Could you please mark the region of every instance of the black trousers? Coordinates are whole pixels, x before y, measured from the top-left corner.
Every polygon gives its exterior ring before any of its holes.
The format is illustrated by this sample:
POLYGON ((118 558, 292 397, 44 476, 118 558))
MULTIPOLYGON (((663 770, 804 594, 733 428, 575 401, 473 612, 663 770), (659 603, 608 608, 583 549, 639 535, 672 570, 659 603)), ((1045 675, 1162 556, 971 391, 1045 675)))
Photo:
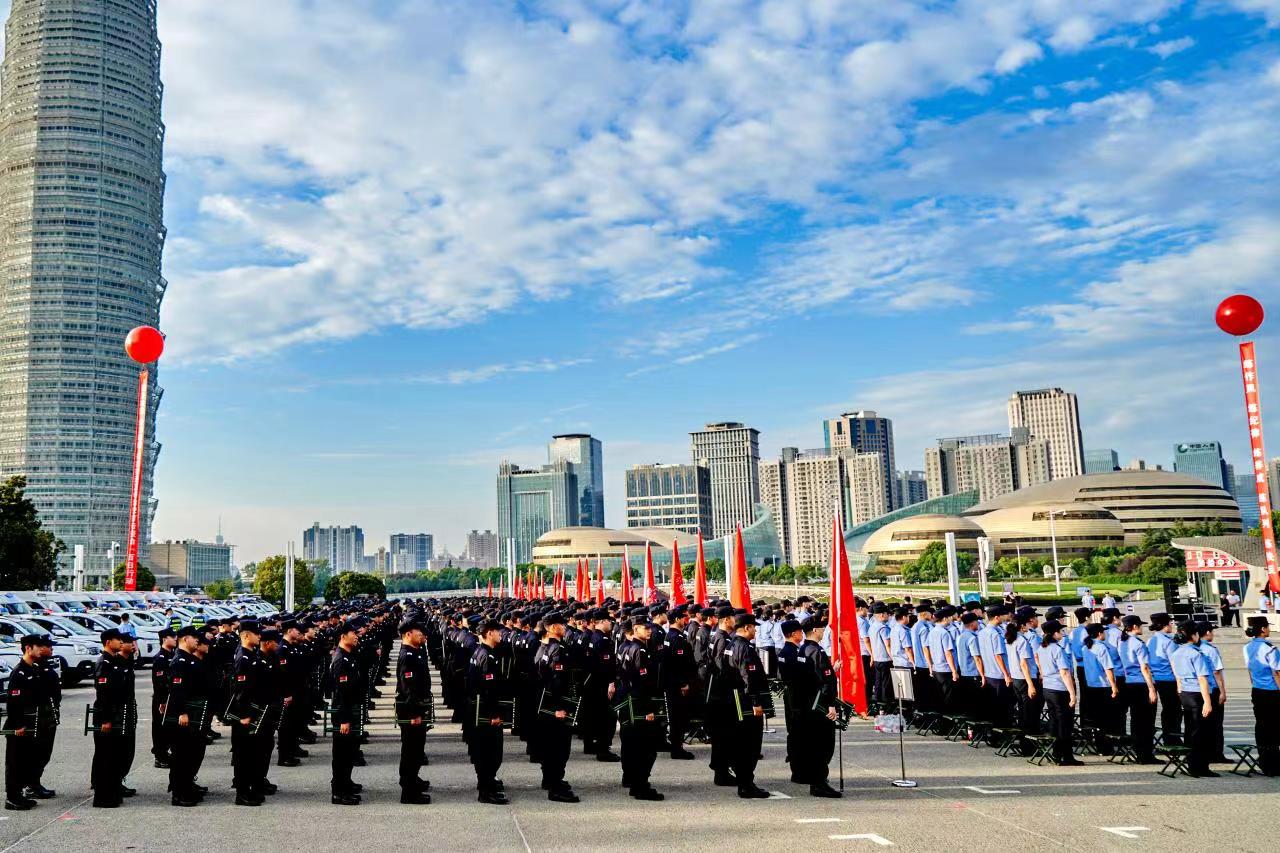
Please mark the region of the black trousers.
POLYGON ((194 793, 195 780, 203 758, 206 741, 203 730, 193 726, 182 727, 174 725, 169 733, 169 741, 171 748, 169 776, 169 787, 175 797, 188 798, 194 793))
POLYGON ((252 798, 261 794, 266 774, 258 775, 262 768, 259 739, 250 733, 249 728, 237 720, 232 722, 231 742, 233 777, 232 785, 241 796, 252 798))
POLYGON ((572 744, 572 733, 568 720, 560 720, 546 714, 540 714, 537 721, 534 736, 537 742, 538 755, 542 770, 542 783, 546 788, 559 787, 563 782, 572 744))
POLYGON ((1280 690, 1265 690, 1254 688, 1251 694, 1255 717, 1255 742, 1258 749, 1260 766, 1263 773, 1269 776, 1280 776, 1280 733, 1275 722, 1280 719, 1280 690))
POLYGON ((864 705, 869 708, 872 699, 872 695, 874 675, 872 661, 870 655, 862 655, 862 671, 863 677, 860 688, 864 705))
POLYGON ((708 734, 711 740, 710 767, 715 773, 720 774, 731 770, 733 761, 731 755, 734 723, 736 723, 736 713, 730 701, 722 696, 712 696, 707 704, 706 719, 708 734))
MULTIPOLYGON (((656 760, 657 750, 662 734, 658 723, 641 719, 624 726, 620 730, 621 764, 624 785, 632 791, 641 791, 650 788, 650 776, 656 760)), ((563 776, 563 766, 559 770, 563 776)))
POLYGON ((427 730, 425 725, 405 725, 400 727, 401 737, 401 749, 399 763, 399 785, 405 791, 417 792, 418 788, 419 773, 425 751, 425 746, 427 730))
POLYGON ((961 676, 959 681, 956 685, 955 693, 961 715, 980 720, 982 716, 982 680, 977 676, 961 676))
POLYGON ((131 766, 135 740, 133 735, 125 734, 94 732, 94 753, 91 766, 91 785, 94 790, 94 801, 100 803, 120 802, 122 798, 123 781, 131 766))
POLYGON ((6 736, 5 773, 5 789, 7 799, 16 801, 22 797, 23 790, 29 783, 29 774, 35 748, 35 739, 28 732, 21 737, 6 736))
POLYGON ((1156 680, 1156 685, 1160 708, 1160 724, 1162 731, 1164 745, 1169 746, 1182 745, 1182 716, 1183 712, 1178 683, 1174 681, 1162 681, 1156 680))
POLYGON ((875 661, 873 665, 875 678, 874 689, 874 701, 883 706, 889 706, 893 701, 894 696, 892 686, 892 661, 875 661))
POLYGON ((1123 713, 1127 713, 1129 718, 1129 733, 1133 742, 1135 753, 1139 760, 1154 760, 1154 740, 1156 709, 1156 704, 1150 701, 1149 691, 1144 680, 1131 683, 1127 683, 1120 693, 1123 704, 1123 713))
POLYGON ((942 672, 933 672, 933 678, 936 685, 935 689, 939 699, 938 711, 943 714, 952 715, 961 713, 957 701, 957 691, 958 683, 953 678, 952 673, 942 672))
POLYGON ((730 756, 731 767, 736 777, 739 790, 754 786, 754 776, 761 752, 763 738, 764 716, 756 717, 748 709, 744 709, 744 719, 739 721, 735 718, 731 727, 732 745, 730 756))
POLYGON ((1202 695, 1198 692, 1181 692, 1180 696, 1183 713, 1184 743, 1190 750, 1188 764, 1192 773, 1203 773, 1210 770, 1209 763, 1211 759, 1208 728, 1203 714, 1204 702, 1202 695))
POLYGON ((1221 695, 1218 690, 1211 691, 1212 709, 1211 715, 1203 721, 1207 730, 1206 735, 1206 745, 1211 763, 1225 761, 1224 753, 1225 745, 1224 739, 1225 707, 1220 701, 1221 695))
POLYGON ((915 710, 922 712, 933 712, 938 710, 938 703, 935 697, 935 684, 927 668, 916 667, 913 672, 913 689, 915 696, 915 710))
POLYGON ((353 791, 352 774, 355 760, 359 750, 359 735, 353 734, 343 735, 336 731, 333 733, 331 793, 335 795, 344 795, 349 794, 353 791))
POLYGON ((611 749, 617 722, 616 716, 609 702, 607 692, 597 688, 588 688, 582 697, 587 706, 582 713, 585 719, 582 725, 584 747, 589 753, 598 754, 607 752, 611 749))
POLYGON ((996 678, 986 677, 984 686, 982 702, 985 707, 984 719, 999 727, 1008 726, 1014 701, 1014 696, 1012 688, 1008 686, 1002 678, 996 678))
POLYGON ((1064 690, 1044 690, 1043 694, 1045 703, 1050 712, 1050 729, 1055 738, 1053 755, 1058 764, 1073 758, 1073 749, 1074 710, 1070 705, 1070 694, 1064 690))
POLYGON ((791 768, 792 774, 800 783, 819 786, 826 784, 829 773, 829 765, 834 754, 836 739, 836 726, 823 715, 809 709, 793 713, 794 723, 797 733, 797 746, 791 753, 792 757, 791 768))
POLYGON ((301 715, 306 711, 305 703, 295 696, 291 702, 283 708, 278 736, 278 751, 281 759, 298 757, 297 754, 300 748, 301 736, 305 718, 301 715))
POLYGON ((680 689, 667 689, 666 694, 669 726, 667 736, 668 744, 672 752, 684 749, 684 738, 689 730, 692 712, 690 696, 682 694, 680 689))
POLYGON ((27 775, 27 784, 33 786, 40 784, 44 771, 51 759, 55 743, 57 727, 47 727, 45 731, 36 737, 33 751, 31 767, 27 775))
POLYGON ((503 760, 503 730, 501 726, 481 725, 468 727, 466 734, 469 756, 477 777, 477 790, 481 793, 492 793, 497 790, 496 777, 503 760))
POLYGON ((1102 754, 1108 754, 1110 746, 1107 736, 1113 733, 1115 728, 1114 720, 1118 713, 1118 703, 1111 695, 1111 687, 1086 687, 1082 690, 1087 697, 1081 716, 1082 722, 1099 730, 1099 733, 1095 740, 1095 745, 1102 754))
POLYGON ((1041 728, 1041 713, 1045 700, 1038 679, 1029 682, 1022 679, 1013 679, 1013 692, 1016 703, 1016 718, 1017 728, 1026 736, 1032 736, 1040 734, 1041 728), (1029 684, 1036 688, 1036 694, 1033 698, 1030 694, 1029 684))
POLYGON ((151 705, 151 740, 152 744, 151 751, 157 761, 167 762, 170 760, 171 748, 169 741, 169 732, 163 722, 161 708, 164 704, 163 697, 153 695, 151 705))

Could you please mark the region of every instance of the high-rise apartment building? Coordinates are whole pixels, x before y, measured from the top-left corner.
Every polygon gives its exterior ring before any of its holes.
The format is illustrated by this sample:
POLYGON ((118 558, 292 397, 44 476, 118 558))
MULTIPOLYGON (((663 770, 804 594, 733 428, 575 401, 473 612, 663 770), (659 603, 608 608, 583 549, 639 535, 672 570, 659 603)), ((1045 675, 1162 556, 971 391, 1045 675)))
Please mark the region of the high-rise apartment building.
POLYGON ((749 526, 754 519, 754 505, 759 502, 759 431, 736 422, 708 423, 704 430, 691 433, 692 457, 693 464, 709 469, 712 498, 712 536, 718 538, 732 533, 738 525, 749 526))
POLYGON ((536 470, 523 468, 504 461, 500 466, 497 482, 499 555, 505 564, 510 540, 514 540, 516 564, 528 563, 537 538, 552 529, 578 525, 578 497, 577 480, 573 464, 562 459, 536 470))
POLYGON ((898 471, 898 496, 902 507, 907 507, 925 501, 928 497, 927 479, 924 471, 898 471))
POLYGON ((487 529, 482 532, 474 529, 467 534, 465 556, 479 567, 484 568, 496 567, 501 565, 499 553, 498 535, 487 529))
MULTIPOLYGON (((166 284, 160 271, 164 238, 160 54, 154 0, 13 0, 7 26, 0 90, 0 476, 23 474, 43 523, 68 546, 61 573, 69 579, 75 546, 86 547, 86 581, 104 585, 110 570, 111 542, 127 543, 139 368, 122 351, 126 333, 138 325, 156 325, 166 284)), ((160 447, 154 435, 160 395, 152 365, 144 459, 140 540, 146 560, 153 509, 152 482, 160 447)))
POLYGON ((554 436, 548 447, 548 463, 554 463, 559 459, 572 464, 577 483, 578 526, 605 527, 602 446, 600 441, 587 434, 566 434, 554 436))
POLYGON ((1026 428, 1016 428, 1012 436, 990 434, 940 439, 937 446, 926 449, 925 460, 928 498, 977 490, 980 502, 1051 480, 1052 454, 1048 440, 1031 438, 1026 428))
POLYGON ((626 527, 631 528, 663 528, 710 536, 713 527, 710 473, 707 468, 690 464, 640 464, 627 470, 625 479, 626 489, 626 527))
POLYGON ((1118 452, 1113 449, 1102 448, 1104 449, 1086 450, 1084 454, 1084 474, 1108 473, 1120 469, 1118 452))
POLYGON ((347 571, 365 571, 365 544, 363 530, 357 526, 336 527, 338 526, 323 527, 317 522, 303 532, 303 559, 310 561, 320 559, 327 560, 332 574, 347 571))
POLYGON ((1084 475, 1083 443, 1076 395, 1057 388, 1013 392, 1008 402, 1008 417, 1010 433, 1019 428, 1026 428, 1033 439, 1048 441, 1052 480, 1084 475))
POLYGON ((1174 471, 1194 476, 1230 492, 1234 490, 1234 482, 1228 476, 1228 467, 1223 456, 1220 443, 1216 441, 1181 443, 1174 447, 1174 471))
POLYGON ((783 551, 782 558, 790 565, 826 565, 831 553, 833 520, 838 511, 847 530, 886 513, 882 460, 878 453, 859 453, 852 449, 800 451, 795 448, 783 448, 780 459, 760 462, 761 502, 770 509, 783 551))
POLYGON ((434 555, 434 539, 432 534, 426 533, 408 534, 391 534, 388 550, 390 554, 410 554, 410 563, 413 572, 427 570, 430 561, 434 555))
POLYGON ((887 418, 879 417, 875 411, 858 410, 823 422, 825 448, 832 451, 853 450, 859 453, 880 453, 882 469, 881 481, 885 490, 885 501, 890 511, 902 505, 897 489, 896 467, 892 421, 887 418))

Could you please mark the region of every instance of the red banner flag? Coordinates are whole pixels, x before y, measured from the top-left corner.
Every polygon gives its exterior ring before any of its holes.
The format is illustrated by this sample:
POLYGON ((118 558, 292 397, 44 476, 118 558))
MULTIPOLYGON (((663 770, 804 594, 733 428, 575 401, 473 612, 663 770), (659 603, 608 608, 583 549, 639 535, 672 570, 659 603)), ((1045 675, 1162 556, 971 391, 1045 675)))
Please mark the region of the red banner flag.
POLYGON ((597 557, 597 604, 602 606, 605 602, 604 579, 603 573, 602 561, 599 555, 597 557))
POLYGON ((629 553, 624 545, 624 551, 622 563, 620 600, 624 604, 629 603, 635 600, 629 565, 629 553))
POLYGON ((684 582, 678 549, 678 542, 673 541, 672 555, 672 583, 671 604, 677 606, 682 605, 687 603, 687 599, 684 589, 684 582))
POLYGON ((708 601, 707 574, 702 536, 699 531, 698 537, 695 570, 695 579, 694 602, 701 607, 706 607, 708 601))
POLYGON ((738 525, 736 532, 735 551, 733 557, 733 568, 730 575, 729 588, 730 603, 736 608, 751 610, 752 604, 749 585, 747 577, 747 569, 741 525, 738 525))
POLYGON ((493 588, 492 579, 490 578, 487 583, 486 593, 486 597, 492 599, 493 597, 493 588))
POLYGON ((651 547, 651 542, 646 542, 645 569, 643 596, 643 602, 647 605, 652 605, 658 603, 658 593, 656 585, 655 575, 651 547))
POLYGON ((832 658, 837 677, 839 698, 850 704, 861 714, 867 714, 866 692, 863 688, 866 676, 863 670, 856 606, 841 521, 838 515, 834 519, 832 560, 829 573, 831 579, 830 602, 830 629, 832 633, 832 658))

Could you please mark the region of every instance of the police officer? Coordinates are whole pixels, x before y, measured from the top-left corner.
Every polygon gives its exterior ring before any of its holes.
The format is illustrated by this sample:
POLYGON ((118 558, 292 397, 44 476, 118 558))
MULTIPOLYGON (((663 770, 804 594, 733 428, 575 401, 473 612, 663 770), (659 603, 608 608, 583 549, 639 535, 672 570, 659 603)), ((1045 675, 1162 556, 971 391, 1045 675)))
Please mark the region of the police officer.
POLYGON ((571 675, 566 666, 567 655, 561 642, 565 633, 565 620, 562 614, 552 612, 542 619, 544 635, 534 657, 534 677, 540 691, 537 703, 537 714, 532 733, 537 740, 542 771, 542 786, 552 802, 575 803, 581 801, 564 777, 572 741, 571 719, 573 707, 570 701, 571 675))
POLYGON ((37 724, 35 728, 33 761, 27 776, 27 797, 33 799, 49 799, 57 794, 42 784, 42 776, 52 756, 59 722, 62 697, 60 674, 53 659, 53 640, 46 634, 40 635, 39 658, 41 680, 40 703, 37 714, 37 724))
POLYGON ((710 766, 714 774, 714 784, 718 786, 737 786, 739 782, 733 771, 732 746, 737 719, 732 706, 731 686, 734 680, 731 674, 726 673, 726 666, 731 650, 737 617, 732 606, 721 606, 715 612, 716 625, 709 638, 706 651, 706 718, 708 734, 711 740, 710 766))
POLYGON ((1073 744, 1074 719, 1078 696, 1074 678, 1074 665, 1062 643, 1063 625, 1055 619, 1048 619, 1041 626, 1043 638, 1035 653, 1045 702, 1050 714, 1049 724, 1054 738, 1053 755, 1058 766, 1079 766, 1084 764, 1074 757, 1073 744))
POLYGON ((1248 617, 1246 635, 1252 639, 1244 648, 1244 659, 1250 674, 1252 689, 1251 697, 1255 716, 1255 736, 1259 757, 1259 765, 1263 774, 1273 777, 1280 776, 1280 735, 1275 728, 1275 721, 1280 718, 1280 651, 1269 641, 1270 631, 1268 616, 1248 617))
POLYGON ((1154 755, 1155 723, 1158 693, 1150 665, 1149 650, 1142 636, 1142 626, 1148 624, 1137 615, 1127 615, 1122 619, 1123 636, 1119 646, 1120 657, 1124 672, 1124 682, 1121 688, 1122 711, 1118 730, 1124 732, 1123 715, 1127 712, 1129 719, 1129 730, 1138 763, 1151 765, 1161 763, 1154 755))
MULTIPOLYGON (((788 746, 788 753, 791 757, 791 780, 800 784, 808 784, 811 796, 826 798, 840 798, 842 794, 828 784, 829 766, 835 748, 837 681, 830 658, 819 643, 827 626, 825 617, 815 616, 802 626, 808 636, 800 643, 795 665, 783 668, 789 706, 788 733, 795 727, 797 740, 788 746)), ((799 623, 784 623, 783 630, 799 628, 799 623)))
POLYGON ((415 620, 407 620, 398 627, 402 643, 397 663, 395 712, 401 733, 401 750, 399 766, 399 782, 401 789, 401 804, 429 804, 431 799, 428 793, 431 784, 418 776, 424 759, 426 734, 431 722, 429 718, 432 685, 426 650, 426 636, 422 625, 415 620))
POLYGON ((278 742, 278 764, 285 767, 298 766, 308 753, 301 745, 303 731, 310 716, 310 705, 309 698, 311 678, 310 665, 299 624, 294 620, 285 620, 280 624, 281 642, 276 663, 275 672, 280 681, 281 694, 287 700, 282 708, 278 742))
POLYGON ((266 780, 258 734, 270 709, 272 690, 268 669, 260 652, 261 630, 256 620, 243 620, 239 626, 239 647, 235 650, 229 673, 229 700, 226 712, 232 727, 232 750, 233 784, 237 791, 235 805, 255 807, 262 805, 267 794, 274 793, 274 788, 266 780))
POLYGON ((769 793, 755 784, 754 775, 761 753, 768 686, 762 665, 753 645, 756 627, 754 617, 748 613, 735 618, 735 634, 720 673, 726 677, 725 689, 730 712, 729 727, 731 742, 729 758, 736 781, 739 797, 746 799, 769 798, 769 793))
POLYGON ((1182 711, 1179 682, 1171 666, 1171 657, 1176 648, 1172 616, 1167 613, 1160 612, 1152 615, 1150 619, 1151 638, 1147 640, 1148 660, 1160 704, 1160 721, 1163 743, 1168 746, 1182 745, 1182 711))
POLYGON ((509 802, 496 775, 501 766, 503 757, 503 703, 511 701, 508 683, 493 651, 502 639, 502 624, 491 619, 479 625, 479 641, 469 663, 465 676, 464 690, 472 707, 464 715, 464 735, 477 779, 478 802, 504 806, 509 802))
POLYGON ((620 712, 623 781, 632 797, 639 800, 659 801, 665 799, 649 782, 662 732, 658 718, 661 690, 655 665, 650 658, 647 645, 651 637, 651 625, 641 616, 633 621, 624 621, 623 626, 628 638, 620 647, 616 698, 620 712))
POLYGON ((166 739, 169 749, 169 784, 172 805, 182 807, 196 807, 203 797, 202 788, 196 784, 196 777, 205 752, 204 721, 209 712, 209 691, 211 687, 208 671, 202 658, 209 648, 202 631, 188 625, 178 630, 176 640, 177 644, 168 667, 168 690, 164 700, 166 739))
POLYGON ((668 740, 671 758, 681 760, 692 760, 696 756, 684 747, 684 739, 689 729, 692 712, 692 700, 696 687, 697 671, 692 648, 686 634, 690 617, 687 605, 678 605, 670 610, 670 620, 663 639, 663 652, 660 676, 667 703, 668 719, 668 740))
POLYGON ((360 618, 346 621, 339 630, 337 647, 333 653, 330 670, 333 689, 332 724, 334 728, 332 760, 331 798, 332 804, 352 806, 361 804, 360 788, 352 779, 352 771, 359 748, 359 739, 363 729, 363 717, 366 695, 362 671, 356 656, 359 643, 360 618))
POLYGON ((151 708, 151 725, 152 751, 155 767, 163 769, 169 768, 171 759, 171 745, 168 741, 168 730, 165 724, 165 705, 170 683, 169 668, 174 655, 177 643, 174 631, 166 627, 157 633, 161 646, 153 660, 151 676, 152 687, 151 708))
POLYGON ((32 789, 30 775, 35 764, 36 736, 39 726, 40 710, 48 702, 42 673, 44 660, 53 649, 45 646, 45 636, 32 634, 21 638, 22 658, 14 668, 7 685, 6 706, 7 715, 5 769, 5 809, 24 811, 36 806, 36 799, 45 799, 42 788, 32 789))
POLYGON ((613 636, 613 621, 608 611, 602 608, 594 611, 595 625, 591 638, 588 656, 588 672, 583 687, 583 702, 587 703, 582 713, 587 715, 583 737, 585 754, 594 754, 597 760, 603 762, 618 762, 621 758, 611 750, 617 723, 608 692, 610 685, 614 684, 617 674, 616 646, 613 636))
POLYGON ((95 696, 93 712, 95 722, 94 749, 91 770, 91 783, 94 792, 92 805, 96 808, 116 808, 122 804, 122 798, 137 793, 123 784, 132 763, 135 743, 137 715, 134 687, 134 672, 132 664, 133 644, 115 628, 103 632, 101 636, 104 651, 95 669, 95 696))
POLYGON ((1210 768, 1210 739, 1206 722, 1214 711, 1212 694, 1213 672, 1209 659, 1198 649, 1201 636, 1196 622, 1189 620, 1180 624, 1174 639, 1176 647, 1170 658, 1170 663, 1178 679, 1185 731, 1185 744, 1189 749, 1188 765, 1191 776, 1215 778, 1219 775, 1210 768))

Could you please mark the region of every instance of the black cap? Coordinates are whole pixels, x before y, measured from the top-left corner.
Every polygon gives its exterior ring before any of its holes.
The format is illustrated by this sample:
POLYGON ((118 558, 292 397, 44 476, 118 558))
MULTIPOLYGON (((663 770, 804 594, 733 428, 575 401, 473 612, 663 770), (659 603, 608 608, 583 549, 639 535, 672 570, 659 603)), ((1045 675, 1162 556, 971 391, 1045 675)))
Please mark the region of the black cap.
POLYGON ((957 612, 956 608, 949 604, 945 604, 938 608, 935 614, 939 619, 954 616, 957 612))
POLYGON ((1046 611, 1046 618, 1053 620, 1059 620, 1066 616, 1066 610, 1060 606, 1051 606, 1046 611))
POLYGON ((736 614, 732 606, 722 606, 717 609, 714 614, 716 617, 722 619, 732 617, 736 614))
POLYGON ((985 612, 988 618, 991 618, 1010 614, 1008 608, 1002 605, 994 605, 987 608, 985 612))
POLYGON ((121 635, 118 629, 114 628, 109 628, 101 632, 100 639, 103 644, 113 641, 117 641, 121 639, 121 635))
POLYGON ((1024 605, 1019 607, 1014 611, 1014 615, 1019 618, 1028 617, 1036 617, 1040 616, 1039 611, 1034 607, 1030 605, 1024 605))
POLYGON ((871 608, 872 614, 888 613, 890 611, 889 607, 882 602, 876 602, 871 608))
POLYGON ((185 637, 203 637, 203 631, 192 626, 188 625, 181 628, 176 632, 176 636, 179 640, 185 637))
POLYGON ((32 647, 37 647, 44 644, 45 635, 39 634, 29 634, 22 637, 20 641, 20 645, 23 650, 32 647))
POLYGON ((754 615, 749 613, 745 613, 740 616, 735 617, 735 628, 740 628, 757 625, 757 621, 754 615))
POLYGON ((1122 617, 1122 624, 1125 629, 1148 624, 1139 616, 1135 614, 1122 617))
POLYGON ((1046 637, 1050 636, 1055 633, 1063 630, 1063 626, 1062 623, 1054 619, 1048 619, 1041 624, 1041 630, 1046 637))
POLYGON ((673 619, 678 619, 687 615, 688 611, 688 606, 683 604, 673 607, 670 611, 670 617, 673 619))
POLYGON ((543 617, 542 622, 544 626, 559 625, 565 625, 565 619, 564 615, 558 612, 552 612, 543 617))
POLYGON ((416 630, 420 631, 424 630, 422 625, 416 619, 407 619, 398 625, 398 634, 403 635, 412 631, 416 630))
POLYGON ((264 642, 279 642, 281 638, 281 635, 279 631, 275 629, 266 629, 261 632, 260 639, 264 642))
POLYGON ((239 633, 247 633, 260 634, 261 630, 259 624, 256 620, 246 619, 240 622, 239 629, 239 633))
POLYGON ((798 620, 792 619, 787 619, 782 622, 781 627, 781 632, 784 636, 788 636, 798 631, 802 631, 803 629, 801 624, 798 620))
POLYGON ((175 637, 176 635, 172 629, 166 627, 157 632, 157 638, 160 640, 170 637, 175 637))
POLYGON ((967 625, 980 621, 981 617, 977 614, 972 612, 966 612, 961 618, 962 624, 967 625))
POLYGON ((1110 618, 1118 616, 1121 614, 1120 608, 1112 607, 1102 609, 1101 613, 1104 618, 1110 618))
POLYGON ((290 619, 286 619, 280 623, 280 628, 281 632, 287 632, 287 631, 300 628, 299 624, 296 620, 290 619))

